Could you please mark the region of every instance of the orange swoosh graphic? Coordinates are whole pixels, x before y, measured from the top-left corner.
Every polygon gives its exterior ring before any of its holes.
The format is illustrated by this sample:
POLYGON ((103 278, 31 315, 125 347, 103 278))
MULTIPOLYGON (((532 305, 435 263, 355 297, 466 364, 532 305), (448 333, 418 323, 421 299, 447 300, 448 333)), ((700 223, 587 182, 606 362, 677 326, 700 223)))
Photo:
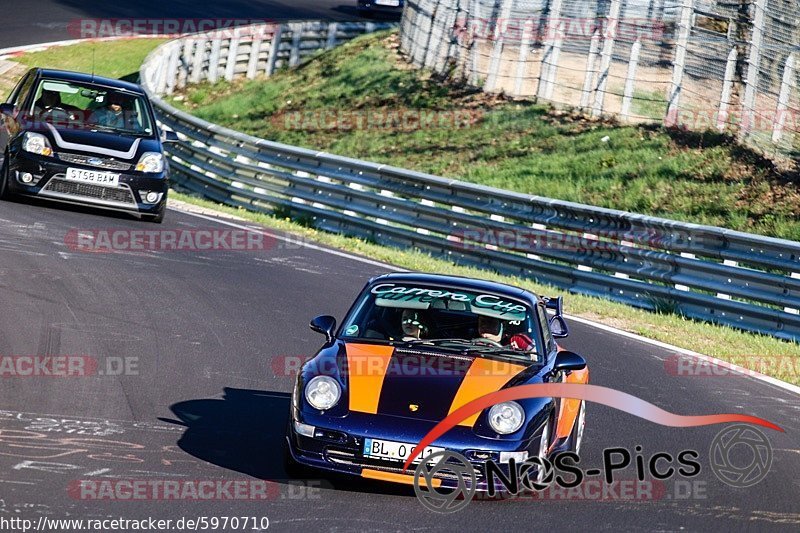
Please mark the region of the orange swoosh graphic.
POLYGON ((429 431, 415 447, 415 451, 408 457, 403 467, 404 472, 424 448, 465 419, 493 405, 508 401, 531 398, 554 397, 582 400, 602 404, 664 426, 679 427, 692 427, 734 422, 750 423, 783 432, 782 428, 764 419, 749 415, 733 414, 700 415, 690 416, 678 415, 664 410, 633 395, 609 388, 595 385, 559 383, 548 383, 517 386, 488 394, 469 402, 451 413, 429 431))

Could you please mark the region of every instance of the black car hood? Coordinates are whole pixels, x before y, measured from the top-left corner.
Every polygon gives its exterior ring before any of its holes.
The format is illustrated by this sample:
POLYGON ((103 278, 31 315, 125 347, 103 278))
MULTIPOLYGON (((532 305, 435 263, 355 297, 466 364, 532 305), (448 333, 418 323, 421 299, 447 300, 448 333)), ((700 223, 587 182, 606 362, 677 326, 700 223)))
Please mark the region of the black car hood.
POLYGON ((160 152, 161 148, 158 139, 154 138, 131 136, 76 128, 55 127, 49 124, 45 124, 40 127, 27 129, 30 131, 43 134, 48 137, 54 151, 81 152, 119 159, 136 160, 145 152, 160 152))

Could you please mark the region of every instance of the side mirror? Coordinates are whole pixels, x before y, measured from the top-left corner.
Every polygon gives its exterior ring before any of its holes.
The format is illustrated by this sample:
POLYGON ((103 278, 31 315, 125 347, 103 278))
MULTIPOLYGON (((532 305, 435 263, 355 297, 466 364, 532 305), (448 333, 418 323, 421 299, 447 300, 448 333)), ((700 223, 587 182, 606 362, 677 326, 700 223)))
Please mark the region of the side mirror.
POLYGON ((164 130, 161 135, 161 139, 162 143, 175 143, 180 142, 176 132, 169 130, 164 130))
POLYGON ((579 370, 583 370, 587 366, 585 359, 581 356, 573 352, 564 350, 557 353, 553 369, 553 371, 562 371, 567 372, 579 370))
POLYGON ((332 342, 334 338, 334 332, 336 325, 336 319, 332 316, 326 315, 322 315, 314 318, 310 323, 311 330, 325 335, 328 343, 332 342))
POLYGON ((558 338, 563 338, 569 336, 569 329, 565 321, 562 316, 556 315, 551 318, 549 322, 550 329, 553 337, 558 338))
POLYGON ((15 114, 16 109, 14 105, 10 103, 0 103, 0 113, 5 115, 12 116, 15 114))

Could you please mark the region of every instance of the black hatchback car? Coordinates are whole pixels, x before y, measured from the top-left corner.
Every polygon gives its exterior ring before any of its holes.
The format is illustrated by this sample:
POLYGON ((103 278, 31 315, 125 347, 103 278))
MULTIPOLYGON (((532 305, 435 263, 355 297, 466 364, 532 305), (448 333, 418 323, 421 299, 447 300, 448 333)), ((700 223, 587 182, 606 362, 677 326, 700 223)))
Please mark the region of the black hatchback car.
POLYGON ((140 86, 132 83, 81 73, 47 69, 32 68, 19 82, 5 103, 0 104, 0 153, 3 157, 0 173, 0 198, 21 195, 72 203, 85 204, 137 214, 144 219, 160 223, 165 217, 168 187, 168 164, 163 152, 162 143, 178 141, 177 135, 170 131, 160 133, 148 97, 140 86))

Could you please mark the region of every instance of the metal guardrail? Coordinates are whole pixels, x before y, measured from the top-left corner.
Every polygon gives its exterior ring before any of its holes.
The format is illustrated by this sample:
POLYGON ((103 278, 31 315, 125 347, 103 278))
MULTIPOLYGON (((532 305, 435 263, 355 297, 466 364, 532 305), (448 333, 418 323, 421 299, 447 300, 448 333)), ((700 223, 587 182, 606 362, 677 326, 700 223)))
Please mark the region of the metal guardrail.
MULTIPOLYGON (((796 341, 800 339, 800 243, 506 191, 394 167, 268 141, 224 128, 175 109, 158 96, 181 76, 179 68, 173 69, 175 49, 191 52, 177 58, 189 79, 209 79, 187 66, 202 38, 194 37, 190 48, 184 39, 164 44, 149 56, 141 68, 141 81, 150 94, 162 125, 177 132, 182 142, 168 148, 173 178, 180 185, 213 200, 257 211, 284 213, 301 218, 322 229, 359 236, 381 244, 416 248, 457 263, 472 265, 551 284, 574 292, 602 297, 645 308, 680 312, 687 316, 796 341)), ((206 57, 193 62, 205 71, 215 63, 206 57)), ((331 30, 320 23, 313 23, 317 33, 331 30)), ((233 75, 247 75, 250 70, 236 67, 233 75)), ((240 57, 235 64, 253 63, 240 57)))

